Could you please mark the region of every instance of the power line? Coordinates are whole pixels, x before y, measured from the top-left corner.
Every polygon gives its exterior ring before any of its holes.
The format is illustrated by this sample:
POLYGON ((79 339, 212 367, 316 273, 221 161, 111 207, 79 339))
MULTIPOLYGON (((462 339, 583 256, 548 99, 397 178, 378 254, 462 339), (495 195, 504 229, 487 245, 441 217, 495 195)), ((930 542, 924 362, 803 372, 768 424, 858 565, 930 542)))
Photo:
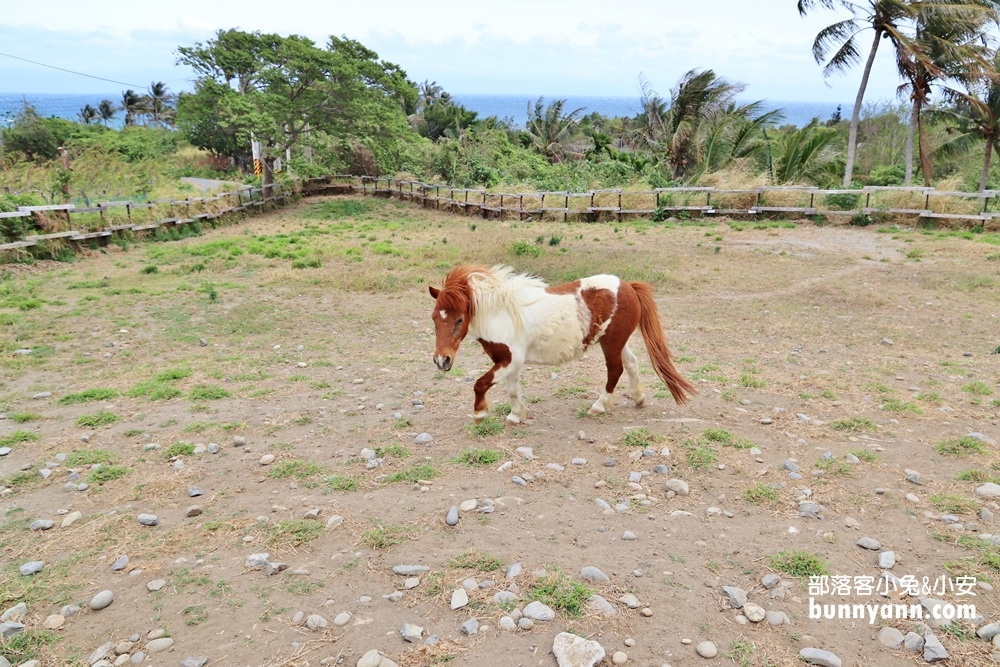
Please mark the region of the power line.
POLYGON ((135 88, 144 89, 143 85, 118 81, 74 71, 55 66, 0 52, 0 56, 5 56, 14 59, 49 68, 89 78, 110 82, 135 88))

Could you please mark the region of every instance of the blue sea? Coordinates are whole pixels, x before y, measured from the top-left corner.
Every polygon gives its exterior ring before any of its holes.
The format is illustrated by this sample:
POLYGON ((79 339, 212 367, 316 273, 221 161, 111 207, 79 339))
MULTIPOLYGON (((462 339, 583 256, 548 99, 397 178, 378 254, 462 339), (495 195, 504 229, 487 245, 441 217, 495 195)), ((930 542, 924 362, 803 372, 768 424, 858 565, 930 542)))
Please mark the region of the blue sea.
MULTIPOLYGON (((76 95, 32 94, 0 93, 0 125, 4 124, 21 109, 25 101, 34 106, 39 115, 73 119, 78 119, 81 108, 88 103, 96 108, 102 99, 109 99, 116 102, 122 97, 120 91, 100 94, 76 95)), ((526 122, 528 104, 534 105, 539 96, 523 95, 468 95, 458 94, 453 96, 457 102, 478 113, 480 118, 491 116, 512 120, 514 124, 521 126, 526 122)), ((583 107, 585 113, 597 112, 609 116, 635 116, 641 108, 639 97, 559 96, 547 96, 546 103, 556 99, 565 99, 567 112, 583 107)), ((784 110, 784 122, 804 126, 816 116, 825 122, 836 111, 838 103, 764 100, 764 109, 769 110, 779 108, 784 110)), ((842 104, 842 114, 847 118, 850 114, 850 104, 842 104)))

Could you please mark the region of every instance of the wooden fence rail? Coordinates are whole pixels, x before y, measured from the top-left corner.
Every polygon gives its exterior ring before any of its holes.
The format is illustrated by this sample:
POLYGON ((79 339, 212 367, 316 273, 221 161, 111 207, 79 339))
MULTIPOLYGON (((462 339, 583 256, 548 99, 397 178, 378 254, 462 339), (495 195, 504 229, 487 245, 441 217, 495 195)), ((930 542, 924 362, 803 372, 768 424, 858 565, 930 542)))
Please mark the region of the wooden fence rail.
POLYGON ((261 188, 246 186, 233 192, 183 199, 163 199, 144 202, 112 201, 79 208, 72 204, 21 207, 14 212, 0 212, 0 226, 9 226, 14 219, 31 218, 36 227, 43 221, 48 228, 64 226, 49 217, 65 218, 65 229, 44 234, 25 234, 21 239, 0 244, 0 251, 21 251, 47 241, 106 243, 116 235, 134 235, 242 214, 250 214, 283 204, 293 196, 353 194, 399 199, 438 209, 491 218, 586 220, 592 222, 610 218, 618 221, 631 217, 649 217, 658 212, 703 216, 720 215, 747 217, 790 213, 805 216, 846 216, 873 215, 971 223, 986 230, 1000 215, 1000 190, 971 193, 944 191, 921 187, 866 187, 860 190, 825 190, 805 186, 761 187, 745 189, 718 189, 711 187, 678 187, 639 191, 616 189, 597 189, 584 192, 552 191, 528 193, 493 192, 403 179, 338 174, 275 184, 267 198, 261 188))

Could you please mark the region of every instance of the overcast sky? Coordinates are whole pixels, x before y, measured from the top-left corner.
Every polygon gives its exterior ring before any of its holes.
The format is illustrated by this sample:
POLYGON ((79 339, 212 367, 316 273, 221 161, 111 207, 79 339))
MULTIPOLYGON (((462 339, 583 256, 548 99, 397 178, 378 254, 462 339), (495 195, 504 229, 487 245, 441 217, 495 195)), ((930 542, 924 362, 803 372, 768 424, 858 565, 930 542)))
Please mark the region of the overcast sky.
MULTIPOLYGON (((747 84, 746 98, 797 101, 854 102, 861 67, 825 81, 809 50, 816 32, 838 17, 823 9, 804 19, 798 16, 795 0, 679 0, 598 2, 583 0, 509 0, 505 2, 386 0, 365 3, 336 0, 291 0, 265 3, 254 0, 172 0, 160 3, 117 0, 36 0, 20 2, 1 0, 0 52, 102 77, 123 83, 95 81, 0 56, 0 93, 100 93, 121 91, 127 83, 143 89, 152 81, 164 81, 175 91, 189 88, 190 72, 174 65, 176 47, 210 38, 216 29, 234 28, 306 35, 322 45, 330 34, 349 36, 376 50, 381 57, 401 65, 414 81, 434 80, 455 94, 498 94, 636 96, 640 72, 664 96, 687 69, 711 68, 724 77, 747 84)), ((869 98, 893 98, 897 82, 888 48, 878 58, 869 88, 869 98)), ((873 33, 863 33, 862 45, 867 51, 873 33)))

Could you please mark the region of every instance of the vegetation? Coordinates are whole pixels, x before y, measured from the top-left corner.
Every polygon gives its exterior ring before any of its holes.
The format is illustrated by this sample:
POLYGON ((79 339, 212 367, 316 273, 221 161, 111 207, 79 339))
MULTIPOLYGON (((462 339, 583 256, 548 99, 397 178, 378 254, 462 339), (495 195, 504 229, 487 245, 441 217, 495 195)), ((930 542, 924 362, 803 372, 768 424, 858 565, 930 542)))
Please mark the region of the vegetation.
POLYGON ((797 577, 807 577, 828 574, 828 568, 826 564, 818 554, 803 551, 783 550, 771 557, 771 566, 775 569, 797 577))

